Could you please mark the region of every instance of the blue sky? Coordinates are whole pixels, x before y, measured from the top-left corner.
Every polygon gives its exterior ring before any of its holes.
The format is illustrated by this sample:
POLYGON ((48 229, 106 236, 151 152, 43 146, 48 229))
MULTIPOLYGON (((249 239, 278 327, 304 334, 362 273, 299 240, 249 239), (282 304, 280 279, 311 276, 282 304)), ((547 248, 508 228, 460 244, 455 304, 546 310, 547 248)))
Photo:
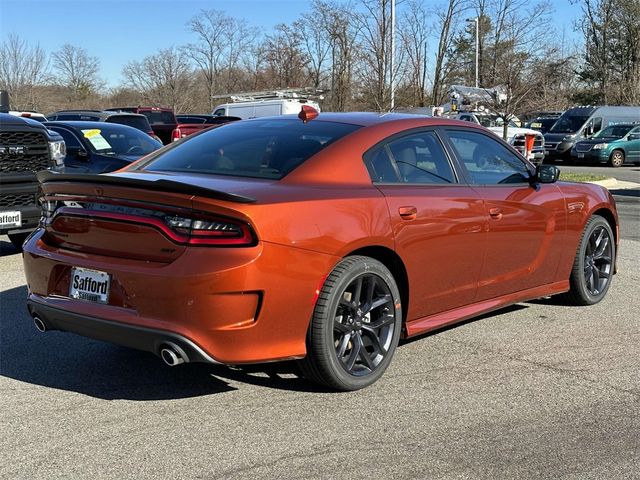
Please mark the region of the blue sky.
MULTIPOLYGON (((291 23, 309 8, 310 0, 39 0, 0 0, 0 41, 5 40, 7 33, 16 33, 33 43, 38 43, 48 52, 56 51, 66 42, 84 47, 90 55, 97 56, 101 62, 101 74, 111 87, 121 82, 121 69, 130 60, 140 60, 146 56, 155 54, 159 49, 186 44, 192 39, 185 27, 186 22, 202 9, 217 9, 237 18, 244 18, 250 23, 268 32, 277 23, 291 23)), ((573 21, 579 14, 579 6, 571 5, 569 0, 552 0, 556 13, 553 17, 561 35, 563 26, 568 37, 572 35, 573 21)), ((442 0, 424 0, 426 4, 437 3, 442 0)))

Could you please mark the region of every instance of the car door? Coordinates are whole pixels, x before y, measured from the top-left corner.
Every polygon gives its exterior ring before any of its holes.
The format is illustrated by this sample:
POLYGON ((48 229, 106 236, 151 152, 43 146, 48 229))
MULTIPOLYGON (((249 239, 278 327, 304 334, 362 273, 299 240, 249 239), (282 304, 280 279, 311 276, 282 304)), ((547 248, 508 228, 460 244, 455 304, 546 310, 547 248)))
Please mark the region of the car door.
POLYGON ((557 267, 563 255, 563 244, 566 222, 565 203, 559 188, 553 184, 530 184, 531 166, 521 157, 489 133, 451 127, 446 129, 448 140, 464 168, 466 179, 484 203, 487 235, 485 252, 476 301, 480 301, 554 282, 557 267))
POLYGON ((627 136, 627 140, 625 143, 626 158, 631 162, 640 162, 640 126, 637 126, 628 132, 627 136))
POLYGON ((483 227, 485 222, 483 205, 476 192, 468 186, 458 182, 451 162, 435 130, 422 130, 400 136, 394 136, 377 145, 365 155, 366 164, 373 182, 386 198, 393 230, 396 250, 403 260, 408 274, 410 289, 407 321, 411 321, 471 303, 475 297, 482 263, 477 260, 484 256, 485 234, 483 227))

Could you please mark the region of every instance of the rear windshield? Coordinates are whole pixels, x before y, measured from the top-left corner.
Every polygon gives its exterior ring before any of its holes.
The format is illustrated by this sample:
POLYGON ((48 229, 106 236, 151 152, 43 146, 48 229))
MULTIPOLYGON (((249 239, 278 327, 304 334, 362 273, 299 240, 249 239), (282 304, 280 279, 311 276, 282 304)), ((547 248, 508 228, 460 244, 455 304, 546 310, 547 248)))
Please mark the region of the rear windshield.
POLYGON ((62 114, 55 115, 55 120, 58 121, 100 121, 102 117, 94 115, 75 113, 66 113, 62 114))
POLYGON ((172 112, 164 111, 144 110, 140 112, 146 116, 148 120, 151 125, 164 124, 176 124, 176 120, 174 115, 172 112))
POLYGON ((118 115, 108 117, 107 122, 116 123, 130 126, 138 129, 145 132, 149 132, 151 129, 148 122, 146 118, 137 116, 124 115, 120 116, 118 115))
POLYGON ((188 172, 260 178, 279 179, 319 151, 340 138, 360 128, 358 125, 318 121, 305 123, 297 119, 277 120, 270 119, 230 123, 195 136, 154 158, 151 162, 141 165, 141 169, 152 171, 188 172))
POLYGON ((206 119, 201 117, 191 116, 178 116, 176 117, 178 122, 184 124, 201 124, 205 123, 206 119))

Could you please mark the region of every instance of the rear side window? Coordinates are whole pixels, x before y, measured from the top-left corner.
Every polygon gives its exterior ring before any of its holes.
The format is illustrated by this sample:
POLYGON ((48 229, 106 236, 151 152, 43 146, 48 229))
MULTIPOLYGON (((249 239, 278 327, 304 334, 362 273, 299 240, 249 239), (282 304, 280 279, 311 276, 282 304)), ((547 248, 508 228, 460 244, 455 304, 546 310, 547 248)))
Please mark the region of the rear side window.
POLYGON ((151 130, 150 126, 147 120, 143 117, 124 115, 115 115, 107 118, 106 122, 121 124, 130 126, 138 129, 142 131, 147 132, 151 130))
POLYGON ((447 134, 459 158, 464 165, 473 183, 480 185, 493 185, 511 183, 529 183, 529 171, 525 162, 495 139, 482 133, 463 130, 448 130, 447 134))
POLYGON ((367 155, 366 162, 369 173, 374 183, 397 183, 428 184, 455 183, 455 177, 451 165, 439 140, 435 133, 430 131, 417 133, 388 141, 379 146, 374 151, 367 155))
POLYGON ((342 137, 361 127, 357 125, 316 121, 304 123, 297 119, 277 120, 272 119, 230 123, 207 131, 169 149, 145 164, 140 165, 140 169, 151 171, 191 172, 259 178, 280 179, 316 153, 342 137))

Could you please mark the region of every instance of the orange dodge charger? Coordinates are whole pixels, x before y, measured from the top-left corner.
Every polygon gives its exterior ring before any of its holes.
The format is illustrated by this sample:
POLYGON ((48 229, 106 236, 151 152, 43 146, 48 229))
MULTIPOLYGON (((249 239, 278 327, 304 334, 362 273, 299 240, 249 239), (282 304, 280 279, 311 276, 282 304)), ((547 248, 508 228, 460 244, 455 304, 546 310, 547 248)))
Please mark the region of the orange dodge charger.
POLYGON ((558 168, 549 165, 533 166, 509 145, 482 127, 465 122, 411 115, 360 113, 318 113, 307 108, 298 115, 240 121, 198 134, 153 153, 119 172, 99 175, 40 173, 42 224, 26 241, 23 255, 29 292, 28 308, 38 330, 63 330, 155 353, 170 365, 192 362, 239 364, 298 359, 305 377, 338 390, 356 390, 377 381, 389 365, 400 338, 418 335, 513 303, 558 294, 577 305, 595 304, 605 296, 614 275, 618 235, 618 219, 613 197, 601 186, 558 182, 558 168))

